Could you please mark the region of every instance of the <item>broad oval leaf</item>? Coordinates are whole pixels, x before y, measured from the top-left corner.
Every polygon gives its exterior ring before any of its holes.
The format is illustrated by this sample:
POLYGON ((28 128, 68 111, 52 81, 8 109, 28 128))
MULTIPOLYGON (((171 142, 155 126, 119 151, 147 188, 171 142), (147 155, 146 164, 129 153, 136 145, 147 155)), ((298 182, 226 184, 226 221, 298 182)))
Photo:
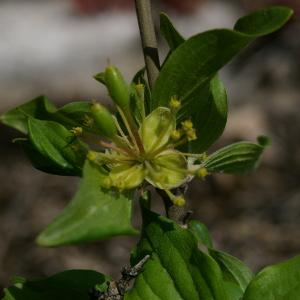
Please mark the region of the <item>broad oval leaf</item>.
POLYGON ((272 266, 270 266, 261 271, 251 282, 248 287, 242 300, 256 300, 260 299, 267 300, 298 300, 300 293, 300 255, 285 262, 272 266))
POLYGON ((195 103, 195 102, 190 104, 190 116, 193 121, 198 139, 189 143, 189 151, 201 153, 208 149, 221 135, 225 128, 227 120, 227 114, 228 108, 226 91, 221 81, 217 75, 209 82, 209 88, 203 90, 204 92, 203 97, 201 102, 195 103), (207 96, 205 94, 208 92, 207 96))
MULTIPOLYGON (((255 13, 254 21, 244 21, 248 19, 245 17, 238 22, 235 30, 220 29, 208 31, 194 36, 190 38, 175 49, 168 58, 161 71, 153 89, 152 111, 155 107, 162 106, 167 106, 172 96, 176 95, 182 102, 181 117, 186 118, 192 117, 194 123, 197 124, 197 114, 193 117, 193 112, 199 111, 205 106, 202 102, 207 100, 210 94, 210 87, 209 83, 218 71, 251 42, 257 37, 274 31, 281 27, 288 20, 292 13, 291 9, 279 7, 275 7, 260 11, 255 13), (271 18, 264 17, 270 11, 271 18), (262 26, 264 30, 258 30, 262 26)), ((215 138, 205 145, 207 149, 218 136, 217 133, 215 138)), ((205 132, 198 139, 200 144, 202 139, 206 139, 205 132)), ((195 125, 197 131, 201 132, 202 127, 195 125)))
POLYGON ((204 245, 208 248, 212 248, 213 246, 212 240, 210 234, 206 225, 196 220, 191 220, 188 224, 188 228, 194 235, 198 242, 199 242, 204 245))
POLYGON ((227 297, 224 285, 221 271, 216 262, 209 256, 198 250, 197 242, 192 233, 187 230, 182 228, 174 222, 166 218, 146 210, 144 210, 144 224, 142 237, 133 260, 133 265, 141 260, 145 255, 150 254, 150 258, 144 266, 143 270, 137 278, 131 291, 125 296, 125 300, 211 300, 232 300, 227 297))
POLYGON ((83 164, 84 163, 87 151, 87 146, 76 138, 70 131, 60 124, 52 121, 43 121, 32 118, 28 118, 28 129, 30 145, 24 143, 25 149, 29 154, 29 158, 33 161, 34 165, 47 172, 62 175, 81 175, 83 164), (43 159, 45 162, 41 163, 43 159))
POLYGON ((15 108, 0 116, 0 121, 6 125, 16 129, 26 135, 28 132, 27 122, 29 117, 41 120, 55 121, 70 129, 78 126, 82 127, 87 131, 93 133, 97 133, 98 131, 94 124, 90 111, 91 103, 86 101, 79 101, 70 103, 58 109, 56 107, 46 96, 40 96, 22 105, 15 108))
POLYGON ((37 238, 37 243, 42 246, 50 247, 96 240, 100 240, 119 235, 130 235, 138 233, 131 225, 132 200, 129 196, 121 193, 110 190, 104 190, 100 188, 100 183, 105 177, 104 171, 87 161, 84 168, 83 176, 77 193, 72 201, 37 238))
POLYGON ((256 37, 266 35, 271 33, 281 28, 283 24, 285 24, 293 14, 293 10, 287 7, 281 6, 275 6, 267 8, 248 14, 250 15, 242 17, 237 21, 234 27, 235 30, 246 34, 255 36, 256 37))
POLYGON ((209 253, 215 260, 219 265, 222 271, 223 275, 225 281, 230 282, 235 284, 239 287, 243 294, 250 282, 254 276, 252 272, 243 262, 236 258, 224 252, 216 250, 211 248, 209 249, 209 253))
POLYGON ((238 142, 225 147, 217 151, 211 155, 204 161, 203 166, 210 172, 217 172, 233 174, 234 173, 243 173, 248 172, 256 168, 260 157, 264 149, 265 148, 261 145, 248 142, 238 142))
POLYGON ((161 13, 160 16, 160 31, 163 36, 166 40, 171 51, 175 50, 178 46, 182 44, 185 40, 182 36, 175 28, 168 16, 164 13, 161 13))
POLYGON ((65 300, 69 299, 76 300, 90 300, 89 292, 95 285, 102 284, 110 279, 104 275, 94 271, 88 270, 68 270, 44 279, 29 281, 25 279, 17 280, 14 285, 4 290, 5 294, 3 300, 65 300))
POLYGON ((0 121, 4 124, 13 128, 25 134, 29 133, 28 132, 27 123, 29 117, 44 119, 49 118, 49 115, 56 111, 56 107, 44 96, 40 96, 22 105, 15 108, 0 116, 0 121))

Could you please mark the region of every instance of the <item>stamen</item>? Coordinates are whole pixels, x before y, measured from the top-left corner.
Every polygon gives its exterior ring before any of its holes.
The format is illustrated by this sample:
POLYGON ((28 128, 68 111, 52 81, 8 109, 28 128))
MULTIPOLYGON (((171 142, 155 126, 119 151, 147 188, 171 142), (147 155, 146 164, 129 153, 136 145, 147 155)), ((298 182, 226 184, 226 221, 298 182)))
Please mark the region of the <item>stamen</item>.
POLYGON ((196 173, 198 177, 199 176, 202 180, 203 179, 209 174, 206 168, 204 167, 202 167, 198 169, 196 173))
POLYGON ((118 147, 113 144, 105 142, 100 140, 99 142, 98 140, 98 144, 103 147, 108 149, 112 149, 116 151, 117 152, 122 153, 126 155, 132 155, 132 154, 129 149, 121 148, 118 147))
POLYGON ((138 97, 140 101, 142 108, 141 106, 141 110, 142 120, 146 119, 145 118, 145 102, 144 104, 145 100, 144 98, 145 92, 145 88, 144 84, 138 83, 140 84, 136 84, 135 87, 137 94, 138 97))
POLYGON ((83 130, 82 127, 74 127, 69 131, 77 137, 82 135, 83 134, 83 130))
POLYGON ((176 96, 172 96, 174 97, 171 97, 171 99, 169 103, 169 106, 172 111, 176 111, 180 108, 181 104, 181 103, 176 96))
POLYGON ((175 196, 177 195, 172 194, 170 190, 165 190, 165 191, 174 205, 179 206, 184 206, 186 202, 183 196, 181 195, 175 196))
POLYGON ((125 141, 126 143, 129 147, 129 148, 134 149, 134 147, 128 139, 121 127, 118 122, 117 118, 114 116, 113 116, 117 129, 121 136, 125 141))
POLYGON ((134 145, 137 151, 141 150, 140 149, 140 147, 139 147, 137 142, 136 137, 133 133, 132 129, 122 109, 118 107, 117 107, 122 119, 127 130, 132 142, 133 142, 134 145))

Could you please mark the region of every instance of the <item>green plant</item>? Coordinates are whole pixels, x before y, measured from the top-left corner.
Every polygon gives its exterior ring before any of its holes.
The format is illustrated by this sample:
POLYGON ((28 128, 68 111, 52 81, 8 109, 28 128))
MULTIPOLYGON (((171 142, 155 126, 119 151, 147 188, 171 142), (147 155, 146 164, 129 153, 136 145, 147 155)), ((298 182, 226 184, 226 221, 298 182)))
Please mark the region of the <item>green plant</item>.
POLYGON ((38 245, 51 247, 109 238, 118 235, 134 235, 140 232, 131 225, 132 201, 140 201, 143 223, 138 244, 131 254, 131 268, 124 268, 120 281, 114 281, 109 277, 89 270, 70 270, 42 280, 29 281, 23 278, 16 278, 11 287, 5 289, 4 300, 25 299, 75 299, 178 300, 182 299, 217 300, 298 300, 300 293, 300 257, 296 257, 284 263, 267 268, 255 275, 239 260, 214 248, 211 238, 205 225, 195 220, 188 220, 182 186, 187 184, 194 178, 201 179, 214 172, 229 173, 243 173, 254 170, 269 139, 260 136, 257 143, 241 142, 230 145, 212 154, 206 154, 207 149, 222 135, 227 119, 227 99, 224 87, 217 74, 220 69, 256 38, 273 32, 285 24, 293 12, 285 7, 272 7, 253 13, 238 20, 233 30, 225 29, 210 30, 185 40, 178 32, 165 14, 161 14, 160 31, 169 45, 169 54, 160 67, 148 1, 136 1, 146 66, 135 75, 131 83, 127 84, 116 67, 109 65, 104 72, 96 75, 95 79, 105 85, 115 105, 116 110, 112 113, 100 103, 87 101, 70 103, 58 109, 43 95, 0 116, 3 123, 18 130, 26 136, 14 140, 24 148, 34 167, 45 172, 61 175, 82 177, 79 189, 73 200, 37 238, 38 245), (161 216, 151 211, 151 193, 148 186, 155 186, 165 204, 167 217, 161 216), (134 279, 134 286, 129 289, 129 282, 134 279), (149 81, 144 78, 146 69, 149 81))

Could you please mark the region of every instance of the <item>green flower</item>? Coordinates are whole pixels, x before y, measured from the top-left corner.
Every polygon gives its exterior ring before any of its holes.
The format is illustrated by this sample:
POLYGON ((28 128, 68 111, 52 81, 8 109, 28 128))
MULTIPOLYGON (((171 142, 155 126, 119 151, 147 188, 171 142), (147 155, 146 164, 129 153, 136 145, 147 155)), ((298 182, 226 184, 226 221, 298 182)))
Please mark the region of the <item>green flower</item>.
MULTIPOLYGON (((173 107, 180 108, 180 101, 174 98, 170 102, 170 108, 164 107, 158 107, 146 116, 143 102, 140 106, 143 111, 140 115, 144 116, 139 124, 135 121, 128 106, 124 105, 120 108, 118 96, 114 95, 113 99, 117 106, 119 117, 108 116, 108 110, 97 104, 93 105, 93 116, 96 119, 99 129, 103 129, 102 135, 106 139, 99 142, 105 152, 100 152, 90 151, 87 157, 91 161, 107 170, 107 177, 100 183, 103 188, 115 188, 121 191, 130 189, 134 189, 149 184, 159 189, 165 190, 175 205, 184 205, 185 201, 182 195, 176 196, 172 194, 171 190, 180 186, 191 179, 196 174, 197 168, 187 153, 180 152, 177 147, 195 138, 196 134, 193 124, 190 120, 181 123, 178 129, 176 125, 176 112, 173 107), (116 134, 107 134, 115 131, 116 127, 116 134), (111 119, 115 121, 111 125, 111 119), (113 129, 109 130, 108 125, 113 129)), ((139 92, 137 101, 143 101, 144 97, 139 92)), ((114 77, 114 84, 116 84, 116 77, 114 77)), ((123 77, 120 83, 124 83, 123 77)), ((111 65, 109 71, 113 68, 111 65)), ((129 90, 124 88, 124 91, 129 90)))

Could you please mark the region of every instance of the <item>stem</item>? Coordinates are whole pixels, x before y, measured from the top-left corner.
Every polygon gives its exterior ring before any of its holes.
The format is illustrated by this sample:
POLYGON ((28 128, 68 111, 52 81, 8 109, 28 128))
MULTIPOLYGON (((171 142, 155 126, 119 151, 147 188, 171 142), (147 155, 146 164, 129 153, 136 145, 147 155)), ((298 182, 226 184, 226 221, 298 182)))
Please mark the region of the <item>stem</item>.
POLYGON ((185 226, 191 213, 191 211, 187 211, 186 206, 175 206, 170 199, 166 191, 160 189, 156 189, 157 193, 160 195, 163 200, 166 212, 167 217, 170 219, 183 226, 185 226))
POLYGON ((158 77, 160 64, 159 59, 157 42, 155 32, 154 25, 151 12, 151 0, 135 0, 135 4, 140 33, 142 44, 145 62, 150 89, 152 89, 157 78, 158 77))

